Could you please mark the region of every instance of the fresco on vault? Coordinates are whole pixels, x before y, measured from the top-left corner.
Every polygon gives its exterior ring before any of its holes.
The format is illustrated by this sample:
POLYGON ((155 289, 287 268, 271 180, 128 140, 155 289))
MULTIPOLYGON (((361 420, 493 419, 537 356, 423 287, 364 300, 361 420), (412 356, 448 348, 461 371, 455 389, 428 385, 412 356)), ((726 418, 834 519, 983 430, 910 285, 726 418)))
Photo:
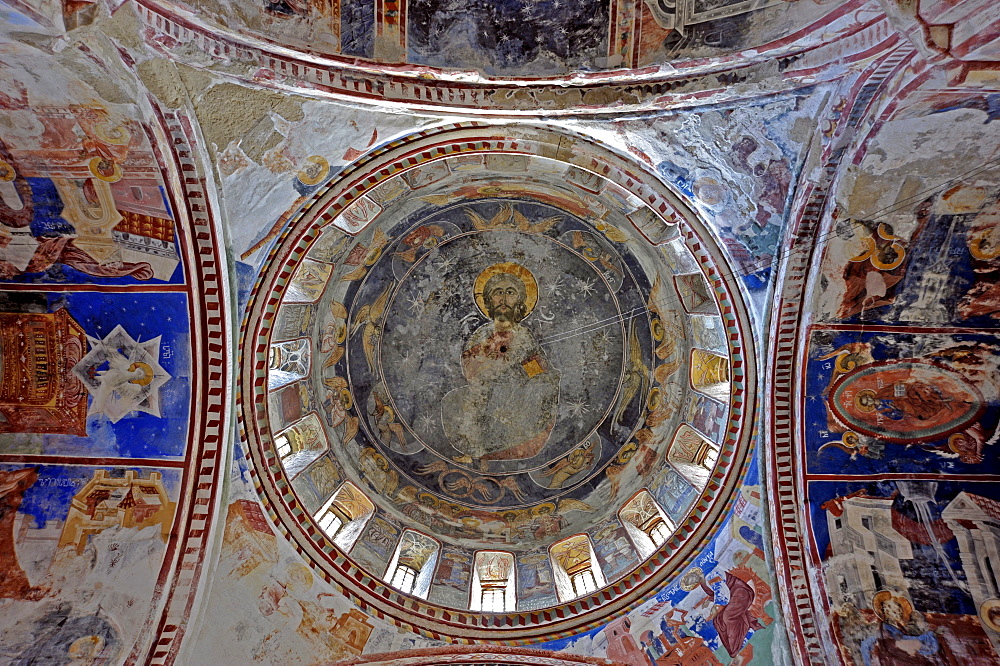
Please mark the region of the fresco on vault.
MULTIPOLYGON (((634 420, 648 386, 640 376, 652 364, 649 327, 630 317, 623 322, 618 313, 642 311, 649 284, 600 238, 553 209, 536 204, 499 202, 447 208, 399 235, 399 244, 380 230, 344 247, 348 306, 334 300, 321 351, 330 350, 325 359, 328 425, 356 437, 372 438, 378 455, 421 485, 430 485, 440 497, 487 510, 553 499, 551 490, 574 491, 609 462, 630 433, 624 424, 634 420), (347 403, 362 406, 360 424, 342 411, 347 403), (595 382, 594 378, 610 374, 623 384, 595 382)), ((544 516, 520 508, 507 534, 556 534, 549 529, 563 512, 594 510, 571 496, 553 502, 544 516)), ((399 490, 414 495, 405 476, 399 475, 399 490)), ((372 468, 371 479, 384 475, 372 468)))
POLYGON ((470 593, 470 581, 473 559, 472 555, 460 549, 445 546, 441 555, 439 563, 436 569, 429 599, 432 603, 438 603, 455 607, 463 607, 468 605, 470 593))
POLYGON ((510 0, 503 2, 453 2, 449 0, 409 0, 407 4, 408 58, 410 62, 438 67, 476 68, 489 76, 540 76, 574 69, 599 67, 606 58, 608 46, 609 0, 588 0, 567 4, 510 0))
POLYGON ((183 281, 179 243, 159 164, 148 137, 149 127, 137 120, 142 114, 132 105, 104 103, 99 95, 71 74, 53 66, 49 86, 38 86, 34 74, 24 66, 35 58, 14 49, 0 49, 6 88, 20 93, 3 105, 8 122, 0 139, 0 281, 26 283, 97 284, 175 284, 183 281))
POLYGON ((1000 504, 994 483, 901 480, 878 482, 810 482, 810 507, 816 548, 825 563, 825 586, 832 612, 832 624, 844 663, 857 665, 878 663, 935 664, 963 663, 992 665, 1000 652, 1000 637, 995 616, 1000 592, 992 564, 998 537, 995 525, 1000 504))
POLYGON ((808 356, 806 416, 807 469, 813 473, 843 473, 858 474, 888 472, 984 473, 997 465, 996 433, 1000 415, 1000 388, 997 384, 1000 349, 994 336, 974 333, 932 333, 920 330, 866 329, 862 330, 812 329, 808 356))
MULTIPOLYGON (((234 495, 224 512, 226 516, 219 561, 214 575, 215 587, 222 592, 211 596, 206 610, 218 620, 203 625, 197 641, 210 643, 212 653, 251 663, 330 663, 358 656, 365 652, 388 652, 438 645, 366 614, 301 562, 293 549, 272 525, 258 501, 239 497, 251 494, 245 459, 238 455, 233 468, 234 495), (236 605, 245 611, 232 613, 236 605)), ((391 549, 398 536, 398 530, 394 531, 385 549, 391 549)), ((366 538, 369 543, 382 542, 372 531, 366 538)))
POLYGON ((187 298, 184 294, 159 293, 137 294, 98 292, 20 292, 0 292, 0 321, 7 322, 0 337, 3 365, 0 371, 0 446, 4 453, 150 458, 183 456, 186 446, 190 392, 190 371, 187 298), (21 356, 31 359, 30 372, 25 372, 21 356))
POLYGON ((684 664, 773 664, 770 642, 776 610, 775 595, 767 581, 768 573, 764 552, 762 499, 758 464, 755 459, 749 465, 741 488, 730 511, 713 538, 690 563, 653 596, 627 615, 587 634, 544 644, 545 648, 578 654, 599 655, 632 666, 684 664))
POLYGON ((787 34, 777 26, 786 26, 790 23, 808 23, 822 14, 821 2, 799 2, 782 0, 682 0, 644 0, 640 3, 641 35, 639 42, 638 65, 642 66, 676 57, 706 56, 758 46, 787 34))
MULTIPOLYGON (((616 125, 627 138, 631 151, 639 151, 651 160, 662 179, 688 198, 715 232, 731 258, 733 270, 752 292, 761 292, 767 288, 793 199, 793 185, 803 168, 803 162, 813 138, 820 130, 815 119, 820 112, 815 100, 805 96, 781 98, 769 97, 766 103, 700 112, 696 114, 680 113, 659 119, 655 124, 621 120, 616 125), (688 149, 698 145, 696 160, 688 149)), ((689 275, 697 270, 697 265, 678 263, 675 272, 689 275)), ((668 260, 677 263, 666 245, 664 251, 668 260)))
MULTIPOLYGON (((682 298, 689 297, 704 345, 726 353, 733 332, 722 333, 716 292, 697 280, 701 266, 668 219, 638 221, 631 195, 557 165, 539 164, 542 170, 566 172, 567 181, 536 192, 528 156, 466 156, 408 169, 393 187, 378 185, 302 243, 302 259, 288 272, 269 345, 273 362, 301 339, 310 342, 310 369, 303 379, 263 388, 272 430, 280 434, 317 415, 333 455, 345 465, 345 477, 370 497, 385 500, 356 541, 343 547, 351 563, 382 580, 405 527, 441 538, 441 551, 426 599, 431 603, 468 610, 475 551, 501 549, 514 555, 518 612, 559 604, 567 566, 553 560, 546 546, 586 529, 593 545, 592 564, 612 583, 620 581, 644 559, 616 512, 642 486, 663 502, 664 534, 682 521, 707 484, 729 412, 730 395, 693 395, 689 382, 690 338, 682 298), (671 468, 664 455, 680 423, 691 418, 707 433, 687 454, 714 451, 693 481, 671 468), (657 225, 668 227, 662 240, 674 260, 663 273, 659 247, 651 246, 646 235, 657 225), (688 277, 681 295, 671 270, 688 277)), ((307 532, 325 500, 298 465, 297 450, 287 456, 277 449, 292 487, 301 489, 307 532)), ((734 535, 758 546, 753 529, 741 524, 734 535)))
POLYGON ((15 664, 55 655, 116 661, 122 659, 139 639, 159 575, 162 560, 172 529, 180 479, 178 469, 134 469, 49 465, 31 467, 4 465, 0 467, 0 558, 5 573, 0 588, 0 625, 5 637, 1 654, 15 664))
POLYGON ((609 520, 594 526, 592 536, 593 546, 602 570, 607 581, 611 583, 631 571, 640 563, 634 546, 628 537, 625 529, 619 520, 609 520))
POLYGON ((975 183, 962 183, 940 191, 914 204, 904 201, 872 219, 844 219, 838 223, 837 234, 831 237, 823 261, 823 274, 829 281, 827 302, 840 301, 835 313, 825 304, 825 319, 852 322, 880 321, 893 324, 948 325, 976 328, 994 326, 1000 312, 1000 269, 997 233, 1000 209, 995 188, 975 183))

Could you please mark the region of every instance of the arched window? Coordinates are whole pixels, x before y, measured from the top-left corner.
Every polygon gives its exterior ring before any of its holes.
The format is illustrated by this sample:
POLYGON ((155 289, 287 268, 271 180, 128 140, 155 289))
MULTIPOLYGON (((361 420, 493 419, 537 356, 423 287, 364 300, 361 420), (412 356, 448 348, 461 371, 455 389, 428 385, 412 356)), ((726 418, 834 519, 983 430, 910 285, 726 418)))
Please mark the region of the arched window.
POLYGON ((361 534, 368 521, 374 513, 374 505, 353 483, 345 482, 330 498, 315 516, 318 525, 336 545, 348 553, 361 534))
POLYGON ((723 356, 695 348, 691 352, 690 375, 692 387, 696 390, 722 401, 728 402, 730 397, 729 359, 723 356))
POLYGON ((606 585, 606 581, 595 554, 589 536, 581 533, 551 545, 550 552, 558 599, 564 602, 589 594, 606 585))
POLYGON ((711 472, 714 467, 719 455, 719 447, 708 439, 686 424, 681 424, 678 428, 667 452, 667 461, 687 480, 697 488, 702 489, 706 486, 711 472))
POLYGON ((268 389, 272 390, 309 375, 311 351, 309 339, 303 338, 292 340, 275 343, 270 346, 269 357, 268 389))
POLYGON ((496 551, 481 551, 475 554, 470 604, 470 608, 475 611, 492 612, 513 612, 516 606, 514 558, 511 553, 496 551))
POLYGON ((291 440, 286 434, 276 436, 275 441, 275 447, 279 457, 283 462, 291 456, 294 451, 291 440))
POLYGON ((402 592, 426 599, 439 555, 440 547, 437 541, 421 533, 407 529, 403 533, 384 577, 389 584, 402 592))
POLYGON ((274 446, 289 478, 293 478, 329 449, 329 443, 316 412, 312 412, 288 428, 278 433, 274 439, 274 446))
POLYGON ((672 520, 664 513, 659 505, 648 491, 643 488, 619 510, 619 517, 637 550, 644 559, 653 553, 655 549, 665 542, 672 532, 675 526, 672 520))

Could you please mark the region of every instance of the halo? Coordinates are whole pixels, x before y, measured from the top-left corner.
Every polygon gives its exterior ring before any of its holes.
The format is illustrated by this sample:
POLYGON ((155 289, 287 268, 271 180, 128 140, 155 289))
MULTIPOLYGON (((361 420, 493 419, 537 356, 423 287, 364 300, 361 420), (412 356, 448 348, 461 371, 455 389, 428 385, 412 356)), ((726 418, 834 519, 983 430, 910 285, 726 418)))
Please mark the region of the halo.
POLYGON ((980 619, 983 624, 994 632, 1000 632, 1000 625, 995 613, 991 613, 991 611, 1000 611, 1000 599, 992 598, 985 601, 980 605, 979 614, 980 619))
POLYGON ((128 145, 131 141, 131 133, 125 124, 117 124, 109 120, 95 125, 94 130, 97 137, 107 144, 112 145, 128 145))
POLYGON ((881 590, 874 595, 872 599, 872 607, 875 613, 882 622, 886 621, 884 613, 884 604, 891 599, 897 603, 900 607, 902 612, 902 622, 905 624, 909 622, 913 609, 912 604, 909 600, 902 596, 893 594, 888 590, 881 590))
POLYGON ((855 408, 862 412, 868 413, 875 411, 875 405, 866 405, 862 404, 862 397, 869 397, 874 400, 876 396, 875 391, 871 389, 863 389, 854 397, 854 404, 855 408))
POLYGON ((8 163, 6 161, 0 160, 0 182, 9 182, 14 180, 16 176, 16 170, 8 163))
POLYGON ((329 174, 329 163, 324 157, 317 155, 312 155, 305 159, 306 163, 301 170, 297 173, 297 177, 304 185, 309 186, 317 185, 325 179, 329 174))
POLYGON ((537 283, 533 275, 529 270, 514 262, 503 262, 490 266, 481 272, 474 283, 474 295, 477 306, 484 316, 488 317, 488 313, 483 292, 486 284, 490 278, 498 274, 509 274, 521 281, 525 289, 525 318, 532 311, 536 304, 538 291, 537 283))
POLYGON ((111 161, 113 168, 112 173, 109 174, 102 171, 101 166, 102 158, 98 156, 93 158, 88 162, 89 169, 93 176, 105 182, 113 183, 122 179, 123 175, 122 167, 118 163, 111 161))
POLYGON ((148 363, 142 362, 133 362, 128 369, 131 372, 140 369, 144 372, 141 378, 129 380, 129 382, 141 386, 147 386, 152 382, 154 375, 152 368, 148 363))

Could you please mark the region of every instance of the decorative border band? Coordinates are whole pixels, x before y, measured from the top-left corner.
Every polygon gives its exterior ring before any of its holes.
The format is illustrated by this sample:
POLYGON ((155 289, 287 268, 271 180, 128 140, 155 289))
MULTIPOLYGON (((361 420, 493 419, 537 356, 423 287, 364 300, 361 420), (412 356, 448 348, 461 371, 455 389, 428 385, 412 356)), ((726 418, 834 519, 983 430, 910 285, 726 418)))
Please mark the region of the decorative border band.
POLYGON ((738 299, 739 287, 733 275, 719 267, 727 265, 719 248, 706 240, 710 234, 683 202, 643 168, 589 138, 535 127, 466 123, 414 133, 374 152, 318 191, 294 217, 266 262, 244 322, 239 403, 240 427, 253 463, 251 475, 272 520, 320 575, 355 599, 368 612, 433 638, 457 642, 489 641, 520 645, 566 637, 602 624, 642 602, 657 590, 712 534, 734 491, 749 447, 752 427, 747 416, 755 413, 755 396, 745 388, 757 385, 747 312, 738 299), (541 610, 490 616, 435 605, 400 594, 368 575, 316 530, 296 498, 273 449, 266 411, 267 351, 281 296, 295 268, 325 225, 339 222, 339 214, 352 202, 387 179, 416 166, 464 154, 499 153, 535 155, 557 160, 601 175, 645 202, 657 215, 682 223, 683 238, 715 292, 730 348, 734 392, 718 466, 701 497, 670 540, 633 573, 590 596, 541 610))

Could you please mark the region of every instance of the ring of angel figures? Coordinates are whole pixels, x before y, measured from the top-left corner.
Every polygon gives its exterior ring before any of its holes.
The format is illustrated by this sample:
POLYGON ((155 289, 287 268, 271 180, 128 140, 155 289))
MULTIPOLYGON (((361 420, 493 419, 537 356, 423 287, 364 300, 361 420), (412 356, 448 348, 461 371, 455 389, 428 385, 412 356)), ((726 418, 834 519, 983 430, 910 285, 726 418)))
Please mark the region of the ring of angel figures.
POLYGON ((402 473, 441 497, 492 507, 526 505, 536 494, 550 497, 571 492, 601 472, 627 442, 637 426, 644 398, 640 387, 622 387, 652 361, 652 339, 647 303, 650 286, 644 274, 581 220, 539 203, 483 201, 446 208, 407 226, 372 260, 367 274, 348 301, 350 338, 345 359, 350 391, 363 408, 361 426, 366 438, 402 473), (461 478, 485 479, 490 488, 509 475, 524 475, 515 485, 465 494, 454 485, 461 478), (507 218, 523 221, 517 225, 496 223, 507 218))

